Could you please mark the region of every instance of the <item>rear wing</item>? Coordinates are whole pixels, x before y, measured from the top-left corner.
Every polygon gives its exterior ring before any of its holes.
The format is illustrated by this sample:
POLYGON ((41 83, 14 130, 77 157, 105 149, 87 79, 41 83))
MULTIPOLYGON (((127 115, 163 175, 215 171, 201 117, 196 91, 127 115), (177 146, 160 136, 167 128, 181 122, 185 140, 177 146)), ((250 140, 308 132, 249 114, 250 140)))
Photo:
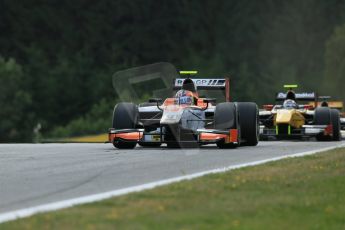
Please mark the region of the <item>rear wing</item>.
POLYGON ((341 101, 330 101, 328 102, 327 102, 329 107, 332 108, 340 110, 343 110, 344 106, 343 102, 341 101))
MULTIPOLYGON (((327 101, 327 103, 328 107, 334 109, 343 110, 344 106, 343 102, 341 101, 327 101)), ((319 101, 318 101, 316 105, 317 107, 321 107, 323 102, 319 101)), ((314 105, 314 103, 312 102, 310 102, 309 105, 314 105)))
MULTIPOLYGON (((193 78, 195 79, 191 79, 194 83, 196 86, 198 90, 221 90, 225 91, 225 93, 226 101, 230 101, 230 82, 229 78, 213 78, 215 79, 208 78, 193 78)), ((173 90, 177 90, 181 89, 183 82, 186 78, 177 78, 173 80, 173 90)))
POLYGON ((333 101, 329 100, 333 97, 329 96, 320 96, 318 97, 319 101, 317 103, 317 107, 322 106, 323 103, 327 103, 327 106, 334 109, 342 110, 344 107, 344 103, 341 101, 335 101, 335 100, 333 101))
MULTIPOLYGON (((295 93, 296 101, 311 101, 315 102, 317 98, 315 92, 304 92, 302 93, 295 93)), ((286 99, 287 93, 281 92, 280 92, 276 94, 276 101, 284 101, 286 99)))

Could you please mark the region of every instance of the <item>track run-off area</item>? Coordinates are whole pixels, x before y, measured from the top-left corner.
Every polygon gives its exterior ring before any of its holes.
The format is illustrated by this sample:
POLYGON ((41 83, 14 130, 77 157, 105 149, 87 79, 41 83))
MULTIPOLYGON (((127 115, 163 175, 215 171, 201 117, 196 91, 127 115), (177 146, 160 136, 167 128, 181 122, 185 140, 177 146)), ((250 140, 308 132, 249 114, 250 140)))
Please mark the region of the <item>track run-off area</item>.
POLYGON ((179 181, 199 177, 207 174, 227 171, 233 169, 267 162, 295 156, 301 156, 345 146, 345 141, 340 142, 288 141, 271 141, 267 142, 261 142, 255 147, 242 147, 235 149, 219 149, 215 146, 208 146, 192 149, 169 149, 165 147, 155 148, 147 148, 137 147, 132 150, 117 150, 110 144, 0 144, 0 223, 41 212, 55 210, 79 204, 91 202, 146 189, 179 181))

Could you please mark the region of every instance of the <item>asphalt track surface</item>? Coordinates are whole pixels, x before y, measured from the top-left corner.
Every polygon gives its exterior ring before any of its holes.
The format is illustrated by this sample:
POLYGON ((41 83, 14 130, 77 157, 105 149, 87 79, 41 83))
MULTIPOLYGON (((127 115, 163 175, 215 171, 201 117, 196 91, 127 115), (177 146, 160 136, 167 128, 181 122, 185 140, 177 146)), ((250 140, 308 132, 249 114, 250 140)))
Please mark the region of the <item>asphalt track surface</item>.
POLYGON ((0 214, 11 211, 74 198, 115 190, 171 178, 229 166, 241 164, 283 156, 326 148, 338 145, 344 145, 345 141, 339 142, 282 142, 274 141, 272 142, 261 142, 255 147, 243 147, 235 149, 219 149, 214 146, 206 146, 199 149, 187 149, 147 148, 138 147, 133 150, 117 150, 110 144, 6 144, 0 145, 0 214))

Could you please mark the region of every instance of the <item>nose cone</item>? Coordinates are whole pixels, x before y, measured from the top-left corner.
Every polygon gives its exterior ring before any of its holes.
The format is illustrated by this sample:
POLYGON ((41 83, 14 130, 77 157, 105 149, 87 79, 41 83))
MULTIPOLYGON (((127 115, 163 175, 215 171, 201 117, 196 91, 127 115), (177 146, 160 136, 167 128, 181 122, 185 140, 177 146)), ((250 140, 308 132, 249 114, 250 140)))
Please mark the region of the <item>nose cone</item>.
POLYGON ((284 110, 278 110, 277 112, 275 122, 276 120, 276 124, 289 124, 292 120, 293 115, 295 110, 294 109, 290 110, 282 109, 284 110))
POLYGON ((183 109, 180 107, 175 105, 172 105, 168 106, 164 109, 162 117, 160 121, 160 124, 163 125, 167 125, 178 124, 180 121, 183 113, 183 109))

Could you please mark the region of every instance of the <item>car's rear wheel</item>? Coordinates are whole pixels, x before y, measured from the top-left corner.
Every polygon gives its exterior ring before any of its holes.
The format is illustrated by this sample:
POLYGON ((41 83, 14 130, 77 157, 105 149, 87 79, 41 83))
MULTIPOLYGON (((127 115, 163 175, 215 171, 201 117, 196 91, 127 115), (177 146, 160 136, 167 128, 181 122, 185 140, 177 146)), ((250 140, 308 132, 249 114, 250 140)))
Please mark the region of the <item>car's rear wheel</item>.
POLYGON ((341 139, 340 122, 340 115, 339 111, 335 109, 331 109, 331 114, 330 114, 332 126, 333 126, 332 140, 335 141, 340 141, 341 139))
MULTIPOLYGON (((138 123, 138 118, 139 114, 138 109, 136 105, 132 103, 119 103, 115 106, 113 114, 113 120, 112 127, 115 129, 134 129, 138 123)), ((131 149, 135 147, 136 146, 136 142, 125 141, 121 140, 114 140, 113 144, 115 148, 124 149, 131 149)))
MULTIPOLYGON (((316 108, 314 116, 314 124, 317 125, 327 125, 331 124, 331 112, 330 108, 326 107, 320 107, 316 108)), ((329 140, 329 138, 323 134, 318 134, 316 137, 317 140, 320 141, 324 141, 329 140)))
POLYGON ((239 102, 237 104, 239 116, 239 121, 241 140, 241 145, 250 146, 255 146, 258 144, 259 140, 259 111, 257 106, 256 103, 250 102, 239 102))
MULTIPOLYGON (((230 102, 223 102, 225 103, 220 103, 216 106, 214 114, 214 128, 220 130, 228 130, 236 128, 237 122, 237 113, 235 104, 230 102)), ((237 147, 237 144, 230 143, 226 143, 223 141, 221 141, 216 144, 220 148, 232 148, 237 147)))

